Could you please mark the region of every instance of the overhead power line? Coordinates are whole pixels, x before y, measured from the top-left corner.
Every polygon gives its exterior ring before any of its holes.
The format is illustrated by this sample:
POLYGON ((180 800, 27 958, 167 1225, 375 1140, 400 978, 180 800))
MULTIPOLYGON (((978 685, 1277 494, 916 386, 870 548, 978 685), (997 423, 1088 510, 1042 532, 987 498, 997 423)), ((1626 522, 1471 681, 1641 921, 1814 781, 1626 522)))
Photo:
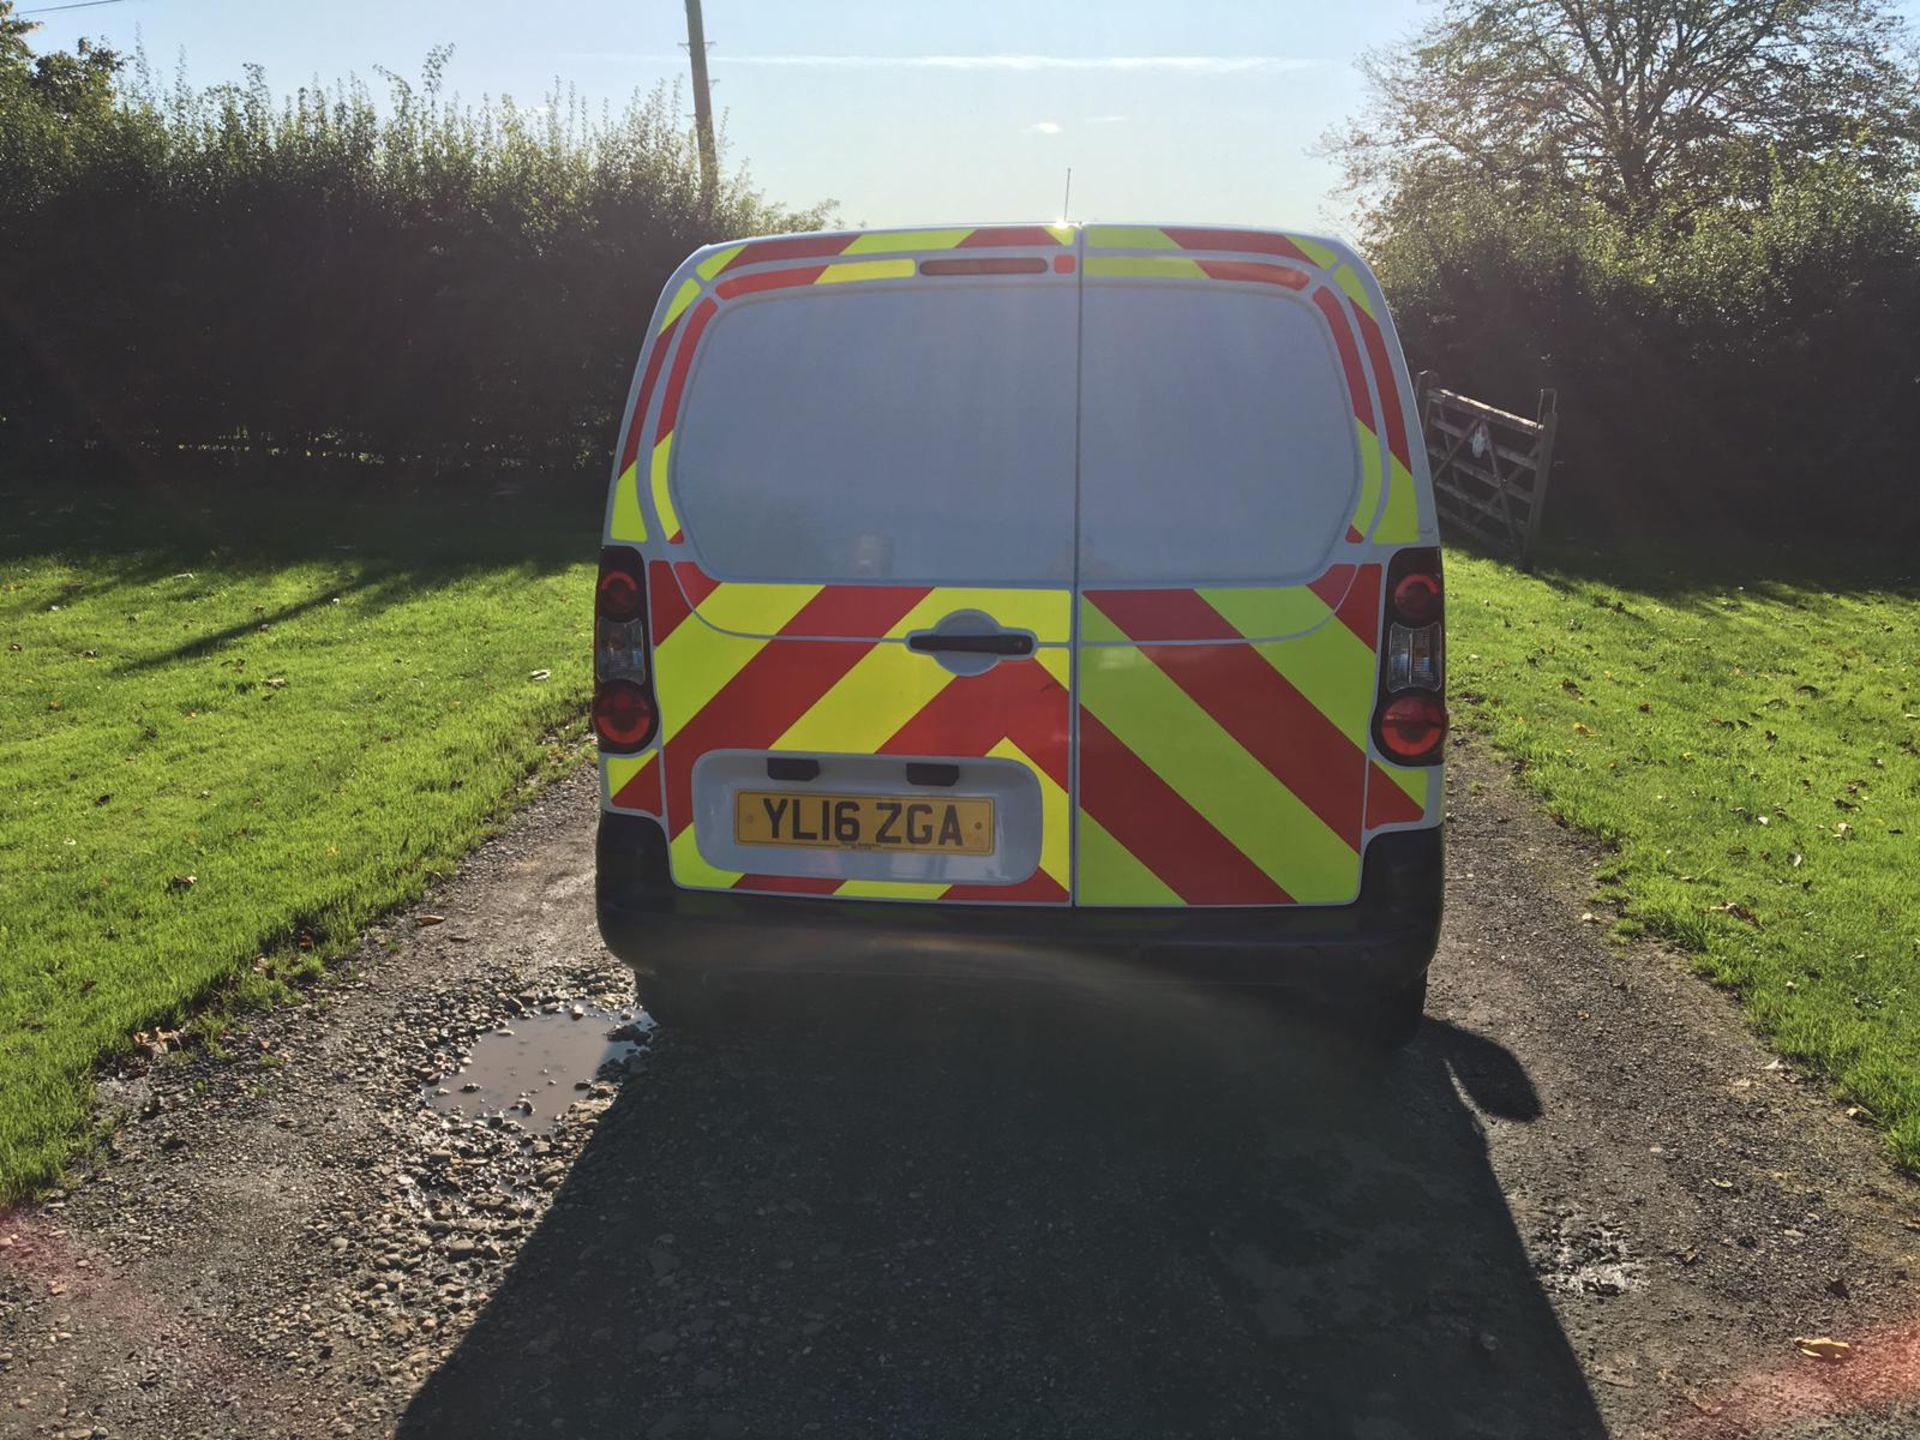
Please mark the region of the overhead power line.
POLYGON ((24 16, 51 13, 127 2, 127 0, 75 0, 75 2, 20 11, 15 13, 24 16))

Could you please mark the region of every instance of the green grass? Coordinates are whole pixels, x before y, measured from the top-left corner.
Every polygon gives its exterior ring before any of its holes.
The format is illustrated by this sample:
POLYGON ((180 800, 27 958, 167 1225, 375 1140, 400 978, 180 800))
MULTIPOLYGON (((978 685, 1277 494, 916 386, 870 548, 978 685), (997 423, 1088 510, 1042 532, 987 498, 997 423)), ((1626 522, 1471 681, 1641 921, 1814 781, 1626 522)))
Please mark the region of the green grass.
POLYGON ((137 1030, 176 1022, 199 1001, 270 999, 288 974, 313 970, 376 914, 414 896, 494 827, 518 792, 577 753, 589 683, 591 517, 575 530, 430 503, 263 502, 232 493, 202 504, 120 492, 50 506, 20 494, 1 496, 10 522, 0 553, 0 1204, 55 1176, 87 1128, 91 1067, 137 1030))
POLYGON ((1664 565, 1624 557, 1570 556, 1532 576, 1478 557, 1448 556, 1450 684, 1460 717, 1521 763, 1522 778, 1560 816, 1617 847, 1600 880, 1622 934, 1652 933, 1694 954, 1707 974, 1738 992, 1760 1030, 1781 1052, 1810 1064, 1883 1127, 1897 1162, 1920 1170, 1920 603, 1911 574, 1875 584, 1871 561, 1856 556, 1829 568, 1752 555, 1745 566, 1664 565))

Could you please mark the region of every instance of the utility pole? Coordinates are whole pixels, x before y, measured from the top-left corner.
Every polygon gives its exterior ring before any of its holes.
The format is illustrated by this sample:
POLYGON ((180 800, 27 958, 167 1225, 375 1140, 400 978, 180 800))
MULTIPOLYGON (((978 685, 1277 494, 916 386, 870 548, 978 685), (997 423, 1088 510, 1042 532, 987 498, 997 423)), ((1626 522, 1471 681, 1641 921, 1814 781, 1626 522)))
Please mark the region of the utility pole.
POLYGON ((689 51, 691 61, 695 118, 701 170, 704 208, 710 213, 717 194, 717 160, 707 63, 707 48, 700 0, 686 0, 689 51))

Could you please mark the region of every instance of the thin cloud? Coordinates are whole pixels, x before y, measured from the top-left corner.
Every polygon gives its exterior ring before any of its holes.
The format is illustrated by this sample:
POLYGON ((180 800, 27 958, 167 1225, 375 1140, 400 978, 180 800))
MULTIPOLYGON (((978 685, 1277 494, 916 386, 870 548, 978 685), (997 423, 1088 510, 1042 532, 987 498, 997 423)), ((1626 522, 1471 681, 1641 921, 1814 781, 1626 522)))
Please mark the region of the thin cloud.
MULTIPOLYGON (((922 55, 801 54, 729 54, 716 50, 709 61, 714 65, 828 69, 899 69, 971 72, 1113 71, 1120 72, 1164 72, 1206 75, 1304 70, 1318 66, 1322 62, 1304 58, 1264 55, 1191 55, 1081 56, 1032 54, 922 55)), ((570 53, 569 58, 681 65, 685 58, 677 54, 570 53)))
POLYGON ((1055 135, 1062 133, 1063 127, 1060 123, 1049 120, 1041 120, 1026 126, 1024 133, 1030 133, 1048 135, 1055 135))
POLYGON ((1090 117, 1085 123, 1092 125, 1109 125, 1125 123, 1129 117, 1122 114, 1112 114, 1090 117))

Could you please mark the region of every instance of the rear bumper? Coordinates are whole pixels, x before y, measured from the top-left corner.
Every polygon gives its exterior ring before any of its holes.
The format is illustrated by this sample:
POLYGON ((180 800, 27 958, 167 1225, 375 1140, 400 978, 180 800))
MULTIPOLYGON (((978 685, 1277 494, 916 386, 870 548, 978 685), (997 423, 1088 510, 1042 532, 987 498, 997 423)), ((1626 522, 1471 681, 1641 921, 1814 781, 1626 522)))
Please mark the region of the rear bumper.
POLYGON ((664 832, 648 817, 602 812, 596 845, 599 924, 608 947, 642 974, 676 985, 756 972, 1088 979, 1086 952, 1097 952, 1101 982, 1121 978, 1289 989, 1339 998, 1398 990, 1423 975, 1436 949, 1443 906, 1444 841, 1441 826, 1374 836, 1364 859, 1362 892, 1356 903, 1339 907, 1128 909, 845 901, 678 889, 671 881, 664 832), (701 937, 734 943, 694 943, 701 937))

